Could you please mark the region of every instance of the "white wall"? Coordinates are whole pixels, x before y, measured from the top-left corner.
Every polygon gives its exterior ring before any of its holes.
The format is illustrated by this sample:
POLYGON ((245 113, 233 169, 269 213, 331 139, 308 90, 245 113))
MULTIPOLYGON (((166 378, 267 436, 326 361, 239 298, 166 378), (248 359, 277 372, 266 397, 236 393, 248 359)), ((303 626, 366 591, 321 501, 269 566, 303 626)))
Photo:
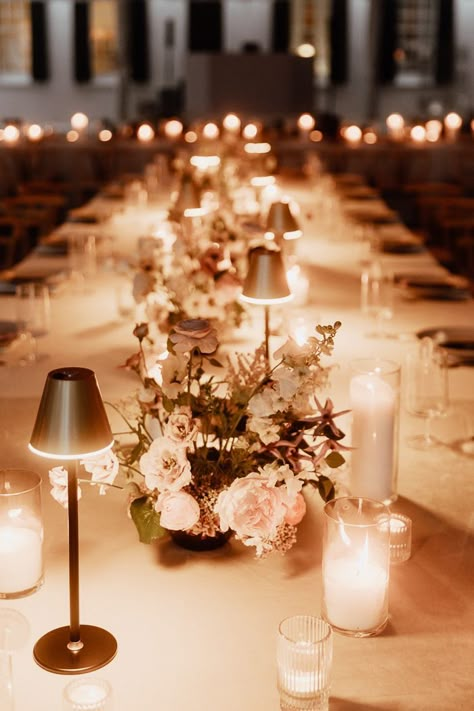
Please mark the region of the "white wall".
MULTIPOLYGON (((73 0, 48 0, 51 78, 47 83, 10 86, 0 85, 0 117, 16 116, 26 120, 66 122, 74 111, 81 110, 96 119, 107 117, 117 121, 119 109, 119 83, 104 85, 95 84, 77 85, 73 80, 72 38, 73 26, 73 0)), ((186 78, 188 5, 188 0, 149 0, 151 80, 146 86, 131 86, 128 96, 129 118, 135 118, 139 102, 156 100, 160 88, 186 78), (166 18, 175 20, 175 49, 165 55, 164 30, 166 18)), ((350 33, 349 42, 349 81, 347 85, 317 93, 315 108, 332 110, 347 118, 360 121, 366 120, 371 115, 374 59, 370 33, 371 1, 380 2, 384 0, 349 0, 350 33)), ((434 99, 441 99, 447 108, 466 112, 474 110, 474 0, 456 0, 456 27, 458 42, 459 77, 456 86, 441 90, 435 88, 423 91, 383 88, 377 92, 378 114, 381 120, 393 110, 399 110, 409 115, 416 115, 424 102, 434 99)), ((270 46, 272 0, 223 0, 224 42, 227 51, 237 51, 246 40, 256 42, 266 51, 270 46)))

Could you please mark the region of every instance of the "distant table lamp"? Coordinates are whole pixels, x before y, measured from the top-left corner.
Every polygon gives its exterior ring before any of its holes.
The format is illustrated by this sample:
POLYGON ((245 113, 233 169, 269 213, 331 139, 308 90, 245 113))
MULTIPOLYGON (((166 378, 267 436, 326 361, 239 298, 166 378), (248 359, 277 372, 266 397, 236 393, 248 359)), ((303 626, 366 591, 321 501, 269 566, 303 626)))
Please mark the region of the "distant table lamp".
POLYGON ((199 188, 190 174, 185 173, 182 177, 178 194, 173 208, 180 217, 199 217, 206 213, 205 212, 201 205, 201 197, 199 188))
POLYGON ((263 305, 265 312, 265 357, 268 365, 270 363, 269 350, 269 337, 270 333, 269 314, 270 306, 286 302, 292 299, 293 295, 288 285, 285 269, 280 250, 258 246, 250 252, 249 268, 240 298, 249 303, 263 305))
POLYGON ((292 212, 288 201, 281 200, 272 203, 269 209, 266 222, 266 230, 274 234, 275 240, 279 244, 282 239, 287 240, 299 239, 302 235, 302 231, 295 217, 292 212))
POLYGON ((36 642, 33 653, 36 662, 43 668, 49 671, 62 674, 78 674, 97 669, 109 663, 116 655, 117 643, 114 637, 104 629, 89 625, 79 625, 79 562, 77 480, 80 459, 104 453, 113 446, 113 437, 103 404, 94 372, 86 368, 68 367, 50 371, 47 377, 29 446, 31 452, 46 458, 69 461, 68 474, 69 583, 70 609, 70 625, 55 629, 47 633, 36 642))

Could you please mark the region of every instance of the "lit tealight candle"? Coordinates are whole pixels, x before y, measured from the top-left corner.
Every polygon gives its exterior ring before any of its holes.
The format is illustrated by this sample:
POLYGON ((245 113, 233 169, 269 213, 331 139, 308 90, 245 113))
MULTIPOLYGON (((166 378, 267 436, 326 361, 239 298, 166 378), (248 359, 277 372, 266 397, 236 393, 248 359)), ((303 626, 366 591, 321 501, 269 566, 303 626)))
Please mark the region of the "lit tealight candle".
POLYGON ((451 112, 446 115, 444 119, 445 134, 447 141, 452 141, 456 140, 460 131, 462 124, 462 119, 460 115, 455 112, 451 112))
POLYGON ((142 123, 137 130, 137 139, 141 142, 145 143, 150 142, 154 139, 155 135, 155 131, 151 125, 147 123, 142 123))
POLYGON ((344 129, 343 134, 344 139, 346 140, 349 145, 354 146, 359 144, 362 138, 362 131, 359 126, 355 125, 351 125, 344 129))
POLYGON ((304 113, 299 116, 297 123, 301 138, 308 138, 309 134, 314 128, 316 123, 314 117, 308 113, 304 113))
POLYGON ((309 137, 312 142, 321 142, 323 139, 323 133, 319 130, 315 130, 311 131, 309 137))
POLYGON ((86 130, 88 126, 89 122, 87 115, 81 112, 77 112, 72 115, 70 120, 71 128, 76 131, 81 132, 86 130))
POLYGON ((17 126, 13 124, 9 124, 4 127, 3 132, 3 138, 7 143, 12 144, 16 143, 20 137, 20 131, 17 126))
POLYGON ((171 140, 175 140, 180 137, 183 131, 183 126, 182 122, 176 119, 172 119, 167 121, 164 127, 164 133, 167 138, 171 140))
POLYGON ((427 121, 425 125, 426 133, 426 140, 429 142, 437 142, 441 135, 443 126, 440 120, 434 119, 430 119, 432 120, 427 121))
POLYGON ((112 132, 108 129, 101 129, 98 134, 98 137, 99 141, 103 142, 107 142, 111 140, 113 136, 112 132))
POLYGON ((399 563, 407 561, 410 557, 411 553, 412 523, 411 518, 398 513, 391 513, 390 522, 390 563, 399 563))
POLYGON ((405 123, 404 119, 402 115, 398 113, 393 113, 388 116, 386 120, 386 124, 388 132, 390 138, 394 140, 402 140, 404 136, 405 127, 405 123))
POLYGON ((256 124, 252 123, 249 123, 244 126, 242 133, 244 139, 248 141, 252 140, 256 138, 258 134, 258 128, 256 124))
POLYGON ((185 133, 184 138, 185 142, 190 143, 194 143, 196 142, 198 137, 196 132, 192 130, 190 130, 185 133))
POLYGON ((27 130, 27 136, 30 141, 35 142, 39 141, 43 138, 44 134, 43 128, 37 124, 31 124, 27 130))
POLYGON ((411 128, 410 132, 410 136, 412 140, 416 143, 421 143, 425 142, 426 138, 426 130, 424 126, 420 125, 416 125, 411 128))
POLYGON ((211 140, 216 140, 219 136, 219 129, 216 124, 212 122, 207 122, 204 126, 202 130, 202 135, 204 139, 211 140))
POLYGON ((241 120, 236 114, 230 113, 224 117, 223 122, 223 126, 226 131, 232 134, 236 134, 240 131, 241 125, 241 120))
POLYGON ((66 136, 66 140, 71 143, 76 142, 79 138, 79 132, 75 130, 72 129, 67 132, 66 136))
POLYGON ((363 137, 363 141, 368 144, 371 145, 377 143, 378 138, 376 132, 372 129, 368 129, 364 132, 363 137))

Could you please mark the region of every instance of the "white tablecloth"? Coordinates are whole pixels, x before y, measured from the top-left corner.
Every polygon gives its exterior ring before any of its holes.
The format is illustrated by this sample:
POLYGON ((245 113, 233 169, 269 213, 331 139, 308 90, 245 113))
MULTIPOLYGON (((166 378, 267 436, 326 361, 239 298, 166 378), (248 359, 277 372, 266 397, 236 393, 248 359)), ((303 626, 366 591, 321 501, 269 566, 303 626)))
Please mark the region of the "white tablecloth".
MULTIPOLYGON (((81 622, 106 627, 118 640, 118 657, 94 674, 110 680, 114 690, 116 711, 243 711, 270 711, 279 707, 275 678, 276 629, 281 618, 297 613, 320 614, 322 504, 316 495, 310 498, 308 514, 299 529, 297 545, 284 557, 276 555, 257 562, 250 551, 234 541, 216 552, 189 553, 166 541, 150 546, 139 544, 133 523, 127 518, 125 495, 113 489, 105 498, 86 486, 80 505, 81 622)), ((413 518, 413 549, 410 561, 392 569, 390 588, 390 623, 381 636, 358 640, 336 635, 330 708, 334 711, 374 710, 447 711, 470 707, 474 693, 472 666, 474 620, 473 605, 473 460, 449 446, 460 432, 473 435, 473 368, 461 367, 450 370, 451 411, 434 426, 446 446, 428 452, 415 451, 406 445, 407 434, 422 430, 422 422, 408 416, 402 405, 400 443, 399 498, 393 508, 413 518)), ((60 711, 62 689, 70 678, 49 673, 34 664, 32 646, 45 631, 68 624, 67 515, 49 496, 47 479, 48 463, 29 454, 27 445, 47 372, 53 368, 78 364, 95 370, 105 400, 118 400, 137 386, 134 376, 119 367, 135 348, 130 324, 117 319, 114 292, 119 277, 101 271, 86 294, 76 294, 66 287, 53 298, 53 331, 40 342, 40 351, 50 355, 33 366, 0 368, 0 446, 2 467, 28 467, 44 476, 45 584, 35 595, 14 601, 0 600, 0 608, 13 607, 25 615, 32 629, 28 646, 14 656, 16 711, 60 711)), ((408 301, 397 297, 391 331, 399 337, 379 340, 366 337, 367 325, 359 310, 360 253, 350 239, 333 243, 317 237, 317 213, 305 221, 305 235, 299 247, 310 282, 310 298, 302 313, 311 322, 343 321, 337 340, 330 392, 339 410, 348 406, 347 365, 351 357, 378 354, 401 361, 410 340, 419 328, 452 325, 473 326, 473 302, 408 301)), ((423 269, 434 266, 430 256, 426 254, 383 258, 395 269, 423 269)), ((295 198, 311 206, 311 195, 305 186, 288 185, 295 198)), ((2 317, 14 308, 12 297, 1 297, 2 317)))

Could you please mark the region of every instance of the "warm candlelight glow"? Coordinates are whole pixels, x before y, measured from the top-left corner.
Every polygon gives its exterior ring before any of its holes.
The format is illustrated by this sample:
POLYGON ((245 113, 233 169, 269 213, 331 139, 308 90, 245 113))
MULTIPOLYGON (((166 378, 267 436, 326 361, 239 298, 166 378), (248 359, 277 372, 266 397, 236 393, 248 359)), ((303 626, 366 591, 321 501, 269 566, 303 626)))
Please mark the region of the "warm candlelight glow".
POLYGON ((85 130, 88 126, 89 122, 87 115, 81 112, 77 112, 73 114, 70 120, 71 128, 76 131, 81 131, 85 130))
POLYGON ((75 142, 79 139, 79 135, 78 131, 74 130, 69 130, 66 135, 66 140, 71 143, 75 142))
POLYGON ((309 58, 314 57, 315 53, 315 48, 312 44, 308 43, 301 43, 296 49, 296 54, 301 57, 305 58, 309 58))
POLYGON ((4 140, 8 143, 16 143, 20 137, 20 132, 17 126, 12 124, 8 124, 10 125, 5 126, 3 132, 3 136, 4 140))
POLYGON ((211 140, 216 140, 219 136, 219 129, 216 124, 212 122, 207 122, 204 126, 202 130, 202 134, 204 139, 211 140))
POLYGON ((410 132, 410 136, 413 141, 420 143, 425 141, 426 137, 426 130, 424 126, 416 125, 412 127, 410 132))
POLYGON ((113 135, 111 131, 108 129, 103 129, 99 131, 98 137, 101 142, 107 142, 111 140, 113 135))
POLYGON ((233 133, 237 133, 240 129, 241 125, 241 120, 236 114, 230 113, 224 117, 223 122, 223 127, 228 131, 233 133))
POLYGON ((151 125, 147 123, 142 123, 138 128, 137 133, 137 137, 139 141, 144 142, 149 142, 153 140, 155 136, 155 132, 151 125))
POLYGON ((392 131, 396 131, 403 130, 405 125, 404 119, 402 115, 398 113, 393 113, 388 116, 386 120, 386 124, 388 129, 392 131))
POLYGON ((366 144, 372 145, 376 143, 378 139, 377 135, 374 130, 370 129, 369 129, 363 133, 363 140, 366 144))
POLYGON ((217 155, 201 156, 203 155, 195 155, 190 158, 190 164, 202 171, 204 171, 210 168, 214 168, 219 166, 221 161, 219 156, 217 155))
POLYGON ((252 140, 256 137, 258 133, 258 129, 257 125, 253 123, 248 123, 250 124, 245 125, 243 129, 242 134, 245 140, 252 140))
POLYGON ((309 136, 310 140, 314 142, 318 142, 322 141, 323 137, 323 133, 319 130, 315 130, 311 131, 309 136))
POLYGON ((192 130, 186 132, 184 136, 184 140, 188 143, 192 143, 196 142, 198 137, 196 132, 192 130))
POLYGON ((352 144, 357 143, 361 140, 362 136, 362 130, 356 125, 351 125, 345 128, 343 132, 343 136, 345 140, 352 144))
POLYGON ((266 176, 255 176, 251 178, 250 182, 253 187, 265 187, 274 184, 276 181, 275 177, 271 175, 266 176))
POLYGON ((266 142, 261 143, 246 143, 244 147, 244 151, 248 154, 265 154, 271 152, 271 145, 266 142))
POLYGON ((164 127, 164 132, 165 136, 169 139, 177 139, 182 134, 183 130, 183 126, 182 122, 176 119, 172 119, 167 121, 164 127))
POLYGON ((314 117, 308 113, 304 113, 299 116, 297 124, 299 129, 303 131, 311 131, 314 127, 316 123, 314 117))
POLYGON ((27 135, 30 141, 34 142, 43 139, 44 132, 41 126, 37 124, 31 124, 27 130, 27 135))
POLYGON ((444 121, 445 127, 448 129, 459 130, 462 125, 462 119, 460 115, 455 112, 450 112, 445 116, 444 121))
POLYGON ((433 119, 426 122, 425 126, 426 132, 426 140, 430 142, 436 142, 440 138, 443 126, 442 122, 436 119, 433 119))

